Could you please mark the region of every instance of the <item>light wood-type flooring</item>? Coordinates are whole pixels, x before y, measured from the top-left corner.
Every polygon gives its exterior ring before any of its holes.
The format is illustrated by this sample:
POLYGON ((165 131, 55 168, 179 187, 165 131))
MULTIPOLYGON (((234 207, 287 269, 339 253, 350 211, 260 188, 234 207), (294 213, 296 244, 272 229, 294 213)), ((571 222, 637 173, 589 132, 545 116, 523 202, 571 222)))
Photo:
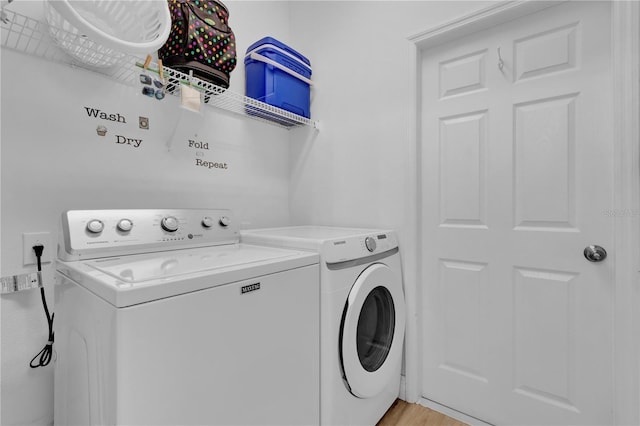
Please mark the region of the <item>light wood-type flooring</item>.
POLYGON ((397 400, 389 409, 382 419, 378 422, 377 426, 467 426, 467 424, 430 409, 417 404, 408 403, 401 400, 397 400))

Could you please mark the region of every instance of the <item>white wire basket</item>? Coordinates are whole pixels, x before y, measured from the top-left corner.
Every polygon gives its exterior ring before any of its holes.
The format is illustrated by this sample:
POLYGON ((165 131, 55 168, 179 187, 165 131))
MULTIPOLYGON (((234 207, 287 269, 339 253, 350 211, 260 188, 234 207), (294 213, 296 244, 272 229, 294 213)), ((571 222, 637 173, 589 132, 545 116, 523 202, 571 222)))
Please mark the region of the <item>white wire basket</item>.
POLYGON ((117 63, 126 55, 145 55, 157 51, 167 40, 171 27, 171 19, 166 1, 146 0, 45 0, 45 14, 51 36, 68 54, 85 64, 95 67, 109 67, 117 63))

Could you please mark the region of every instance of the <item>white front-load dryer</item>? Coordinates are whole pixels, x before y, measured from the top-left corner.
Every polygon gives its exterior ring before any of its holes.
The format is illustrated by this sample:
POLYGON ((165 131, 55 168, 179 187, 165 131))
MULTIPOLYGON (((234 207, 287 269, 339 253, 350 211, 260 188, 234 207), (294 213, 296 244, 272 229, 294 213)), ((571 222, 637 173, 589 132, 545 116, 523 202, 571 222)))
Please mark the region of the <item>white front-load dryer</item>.
POLYGON ((306 226, 241 231, 241 240, 246 243, 315 251, 320 254, 320 279, 321 295, 320 318, 320 424, 325 425, 375 425, 399 395, 402 353, 406 316, 399 249, 396 232, 361 229, 306 226))

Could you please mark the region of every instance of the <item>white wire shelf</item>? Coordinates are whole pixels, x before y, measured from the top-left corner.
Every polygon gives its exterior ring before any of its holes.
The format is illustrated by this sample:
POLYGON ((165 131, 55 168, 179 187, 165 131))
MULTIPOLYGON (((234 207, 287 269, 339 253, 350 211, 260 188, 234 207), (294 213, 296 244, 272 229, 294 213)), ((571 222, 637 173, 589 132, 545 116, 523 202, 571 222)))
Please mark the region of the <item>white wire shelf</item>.
MULTIPOLYGON (((85 69, 102 74, 121 83, 133 86, 139 85, 139 75, 142 69, 142 59, 130 55, 120 54, 114 60, 114 65, 107 67, 93 67, 78 60, 65 52, 50 35, 50 28, 48 24, 6 9, 2 11, 1 28, 1 47, 10 49, 58 63, 85 69)), ((287 129, 303 126, 319 129, 318 122, 231 91, 164 66, 164 73, 167 94, 179 96, 181 83, 188 84, 202 93, 206 105, 254 120, 287 129)), ((56 37, 63 40, 67 49, 72 42, 74 50, 93 49, 95 43, 85 38, 78 39, 76 35, 71 34, 66 38, 63 30, 55 28, 56 37)), ((157 65, 151 64, 148 70, 158 73, 157 65)))

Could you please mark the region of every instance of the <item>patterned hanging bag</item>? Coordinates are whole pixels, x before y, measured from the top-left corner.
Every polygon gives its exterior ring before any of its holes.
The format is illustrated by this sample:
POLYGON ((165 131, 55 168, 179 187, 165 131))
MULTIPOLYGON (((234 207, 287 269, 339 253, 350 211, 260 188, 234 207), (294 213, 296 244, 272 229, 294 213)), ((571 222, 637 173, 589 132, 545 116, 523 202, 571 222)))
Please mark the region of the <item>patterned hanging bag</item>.
POLYGON ((172 27, 170 35, 166 43, 158 50, 158 56, 163 62, 165 66, 187 74, 192 70, 193 76, 216 85, 225 89, 229 87, 230 75, 236 65, 236 53, 235 36, 228 24, 229 13, 227 9, 221 2, 214 0, 168 0, 169 8, 172 19, 172 27))

